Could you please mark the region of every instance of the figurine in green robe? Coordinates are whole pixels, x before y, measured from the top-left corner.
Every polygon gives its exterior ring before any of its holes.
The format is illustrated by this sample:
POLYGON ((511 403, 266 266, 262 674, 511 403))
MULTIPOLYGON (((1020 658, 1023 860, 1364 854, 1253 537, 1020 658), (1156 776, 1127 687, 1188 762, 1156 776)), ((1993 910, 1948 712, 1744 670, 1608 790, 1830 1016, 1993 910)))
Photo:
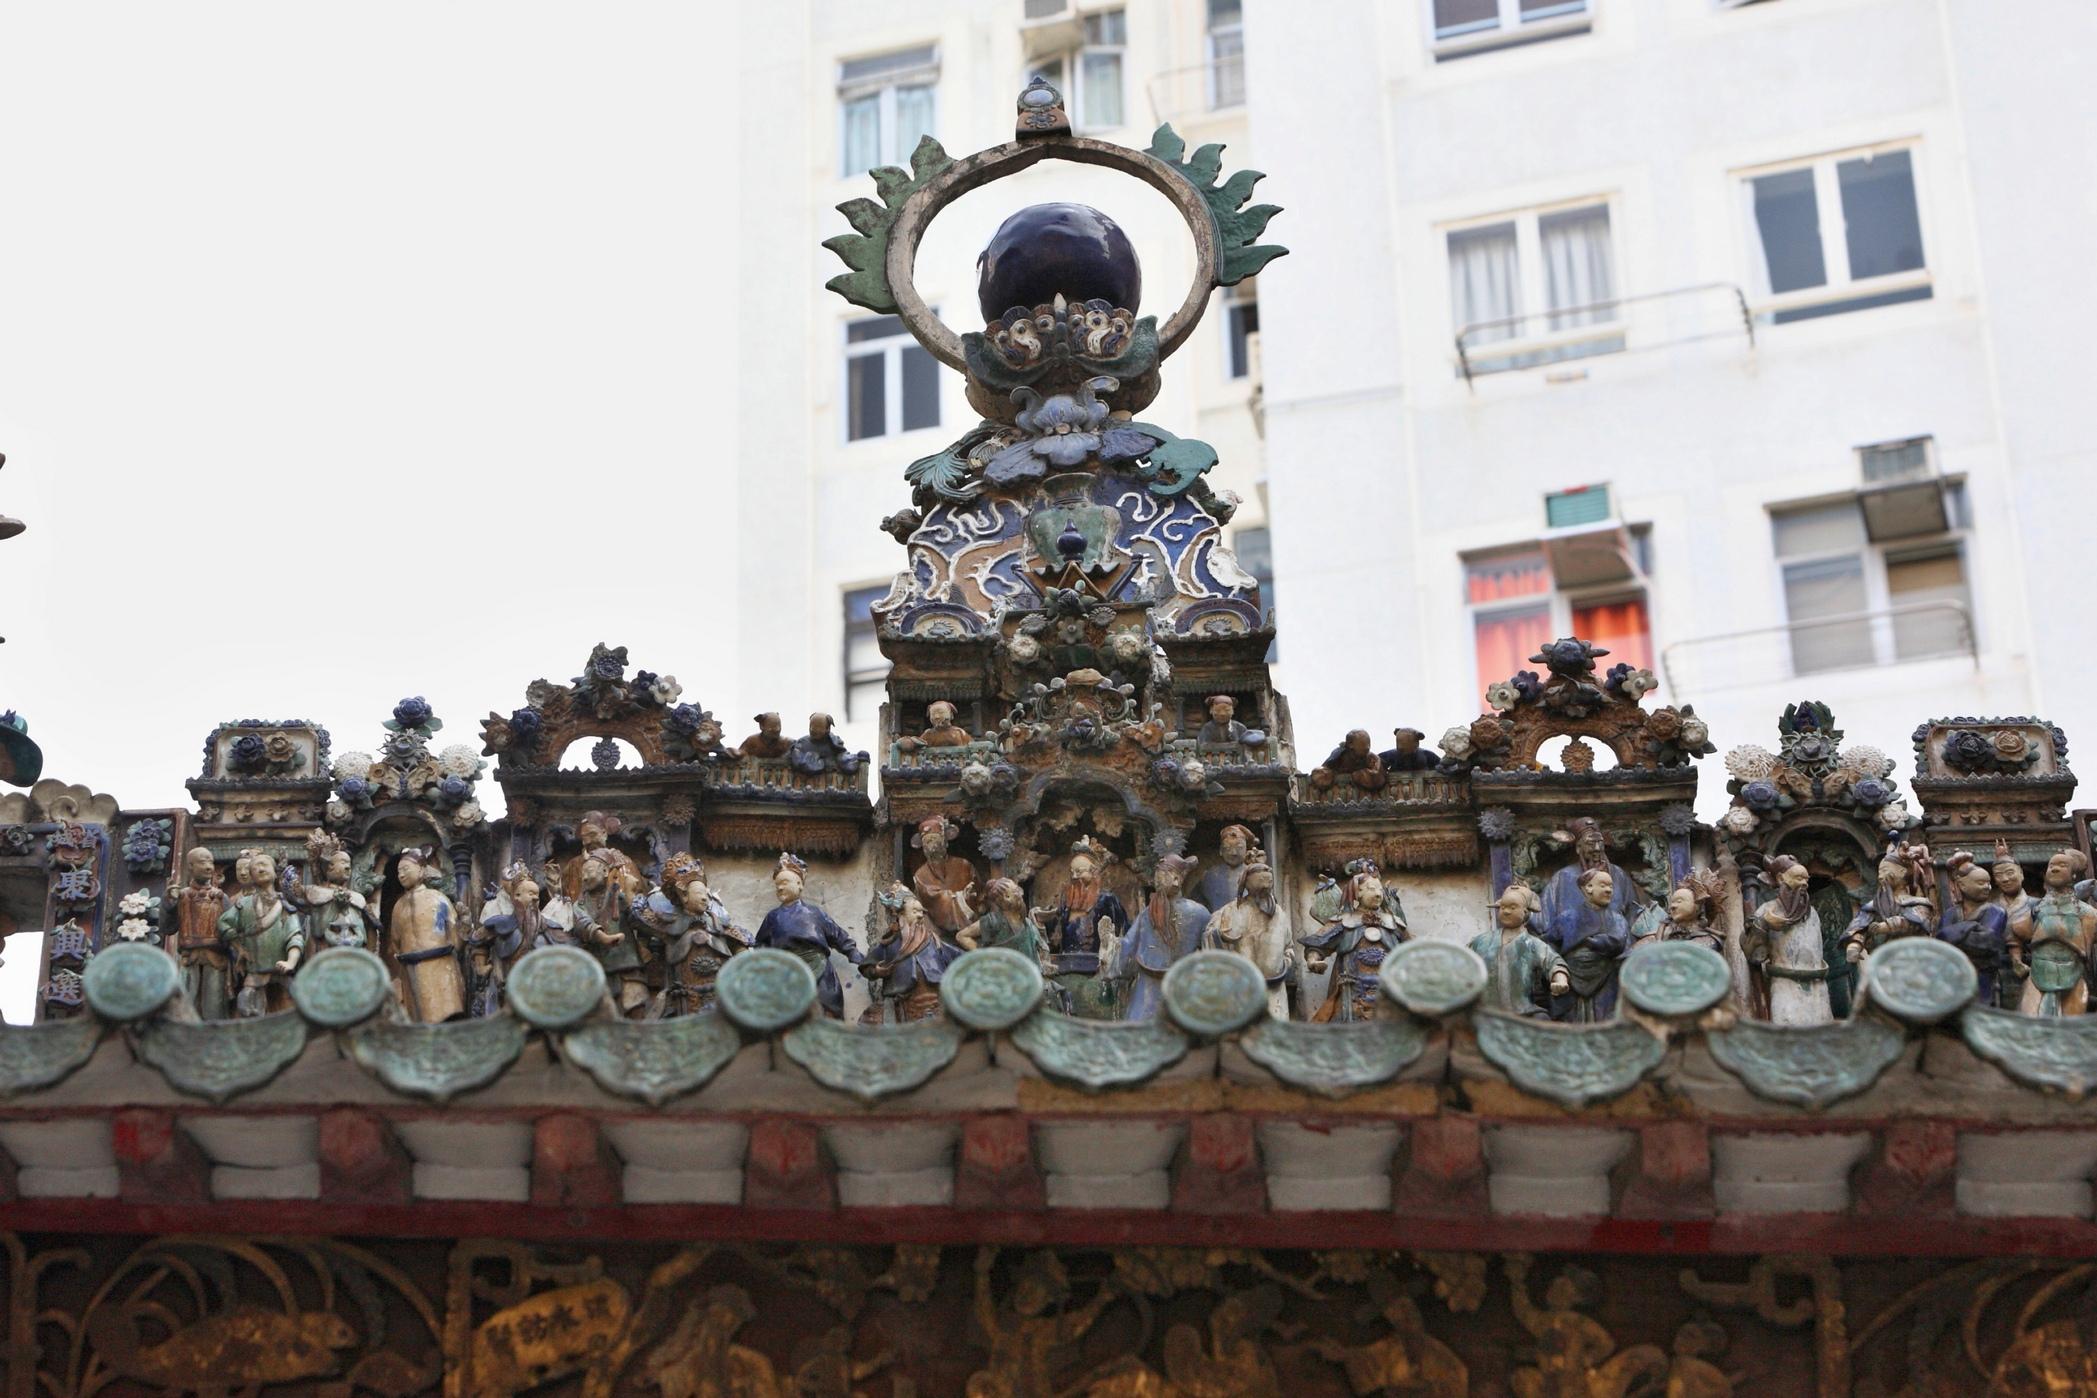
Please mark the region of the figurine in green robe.
POLYGON ((306 944, 302 921, 276 888, 276 869, 274 857, 258 850, 245 852, 250 886, 220 915, 219 937, 232 950, 235 972, 241 979, 234 1007, 239 1018, 255 1017, 290 1007, 289 982, 302 957, 306 944))
POLYGON ((1550 1018, 1550 998, 1570 993, 1569 973, 1561 956, 1534 931, 1542 908, 1538 894, 1525 883, 1518 880, 1510 884, 1495 903, 1495 928, 1479 935, 1468 944, 1485 962, 1489 973, 1481 1005, 1527 1017, 1550 1018))
POLYGON ((985 892, 990 906, 983 915, 960 930, 956 939, 966 951, 986 947, 1002 947, 1017 951, 1046 968, 1050 963, 1041 929, 1028 910, 1023 889, 1012 879, 1001 878, 990 881, 985 892))

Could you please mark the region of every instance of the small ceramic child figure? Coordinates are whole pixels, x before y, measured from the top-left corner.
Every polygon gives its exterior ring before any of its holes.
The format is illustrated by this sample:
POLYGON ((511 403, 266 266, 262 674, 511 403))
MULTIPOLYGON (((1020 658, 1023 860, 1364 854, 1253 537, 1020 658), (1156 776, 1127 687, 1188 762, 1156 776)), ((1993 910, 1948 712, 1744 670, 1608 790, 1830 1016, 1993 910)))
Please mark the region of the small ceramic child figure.
POLYGON ((1525 1017, 1549 1018, 1551 998, 1570 994, 1570 979, 1563 960, 1536 932, 1541 903, 1534 889, 1518 880, 1510 884, 1494 905, 1496 927, 1471 940, 1470 946, 1488 965, 1488 982, 1482 1003, 1489 1007, 1525 1017))

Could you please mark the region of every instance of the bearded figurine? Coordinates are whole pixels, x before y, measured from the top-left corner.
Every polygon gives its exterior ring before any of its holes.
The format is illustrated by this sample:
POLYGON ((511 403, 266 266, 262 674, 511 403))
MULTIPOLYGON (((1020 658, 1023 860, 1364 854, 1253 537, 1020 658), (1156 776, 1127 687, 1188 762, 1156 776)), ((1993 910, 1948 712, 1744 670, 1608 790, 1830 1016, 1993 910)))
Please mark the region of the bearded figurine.
POLYGON ((468 957, 473 974, 469 1008, 475 1018, 494 1014, 502 1005, 508 969, 525 950, 542 945, 545 927, 540 886, 525 863, 517 860, 503 870, 494 895, 485 903, 477 930, 468 940, 468 957))
POLYGON ((1749 918, 1742 940, 1744 958, 1763 981, 1772 1024, 1815 1025, 1833 1022, 1833 1010, 1829 990, 1830 973, 1821 923, 1810 896, 1810 870, 1792 855, 1778 855, 1768 863, 1764 878, 1774 891, 1749 918))
POLYGON ((800 958, 816 976, 819 1002, 826 1017, 843 1019, 843 987, 833 964, 832 952, 843 956, 856 968, 866 959, 842 927, 822 909, 804 900, 806 863, 791 853, 782 852, 772 880, 779 905, 766 914, 753 940, 756 946, 783 950, 800 958))
POLYGON ((689 853, 673 854, 664 867, 661 885, 631 907, 631 923, 658 946, 664 981, 650 1008, 649 1018, 670 1018, 707 1011, 714 1005, 716 979, 729 957, 751 946, 751 935, 733 923, 722 901, 709 889, 703 862, 689 853))
POLYGON ((1339 889, 1339 913, 1318 931, 1301 939, 1307 952, 1306 969, 1313 973, 1333 971, 1326 999, 1312 1016, 1314 1022, 1373 1020, 1381 1014, 1380 966, 1393 948, 1409 938, 1409 929, 1374 864, 1365 861, 1339 889))
POLYGON ((1489 973, 1482 1005, 1529 1018, 1549 1018, 1552 998, 1570 996, 1570 977, 1563 959, 1537 934, 1541 904, 1535 891, 1519 879, 1509 885, 1494 905, 1495 927, 1473 939, 1469 947, 1485 961, 1489 973))
POLYGON ((971 921, 981 897, 975 867, 964 857, 951 853, 951 842, 960 830, 943 816, 925 817, 912 836, 912 845, 922 851, 925 859, 912 876, 911 888, 944 938, 953 938, 971 921))
POLYGON ((1575 915, 1586 900, 1580 882, 1587 871, 1600 870, 1610 873, 1612 892, 1611 908, 1628 923, 1637 917, 1643 901, 1636 884, 1628 872, 1608 858, 1606 833, 1595 818, 1583 816, 1569 820, 1563 837, 1572 843, 1575 858, 1569 865, 1554 872, 1541 891, 1542 917, 1547 929, 1555 925, 1567 914, 1575 915))
POLYGON ((1585 1023, 1607 1021, 1615 1016, 1620 963, 1630 948, 1630 930, 1617 905, 1616 878, 1607 864, 1579 869, 1574 880, 1580 901, 1570 905, 1560 902, 1555 911, 1547 893, 1540 901, 1546 941, 1562 959, 1568 971, 1568 990, 1552 999, 1552 1019, 1566 1022, 1585 1023))
POLYGON ((1054 969, 1053 978, 1063 1010, 1081 1018, 1114 1019, 1112 981, 1100 976, 1102 949, 1129 926, 1128 915, 1119 897, 1104 886, 1100 878, 1110 854, 1091 837, 1081 837, 1072 848, 1067 881, 1054 907, 1037 907, 1032 912, 1046 935, 1054 969))
POLYGON ((234 990, 232 965, 220 931, 220 920, 229 903, 210 850, 201 846, 189 850, 184 859, 185 882, 170 882, 164 907, 164 944, 173 949, 182 968, 183 986, 200 1018, 212 1021, 230 1017, 234 990))
POLYGON ((863 972, 878 988, 875 1019, 877 1023, 884 1014, 898 1024, 937 1018, 942 1011, 938 986, 947 969, 962 952, 941 937, 924 904, 911 891, 897 882, 879 899, 892 913, 891 933, 869 951, 863 972))
POLYGON ((1288 987, 1296 971, 1296 954, 1286 921, 1279 913, 1274 886, 1274 871, 1262 853, 1255 848, 1242 866, 1242 884, 1236 897, 1212 915, 1203 939, 1206 947, 1243 956, 1259 970, 1268 987, 1269 1013, 1276 1020, 1287 1020, 1290 1016, 1288 987))
POLYGON ((1023 888, 1010 878, 996 878, 988 884, 985 891, 989 906, 985 913, 958 933, 957 942, 965 950, 996 947, 1013 950, 1042 965, 1046 974, 1053 970, 1053 961, 1040 927, 1027 908, 1023 888))
POLYGON ((2089 860, 2078 850, 2066 849, 2052 854, 2046 866, 2044 894, 2032 902, 2023 921, 2009 923, 2010 955, 2027 969, 2019 1010, 2025 1015, 2046 1018, 2080 1015, 2086 1012, 2088 997, 2087 973, 2097 926, 2097 909, 2075 897, 2074 888, 2089 870, 2089 860))
POLYGON ((1960 949, 1973 965, 1979 979, 1978 1004, 1994 1005, 1997 979, 2006 956, 2007 915, 1994 897, 1996 890, 1990 868, 1979 863, 1969 851, 1954 851, 1947 863, 1953 895, 1936 928, 1936 937, 1960 949))
POLYGON ((277 889, 275 858, 259 849, 243 851, 246 888, 219 917, 219 940, 230 948, 233 968, 240 985, 234 999, 237 1017, 249 1018, 290 1008, 289 982, 305 952, 306 938, 301 918, 277 889))
POLYGON ((1133 1022, 1155 1019, 1163 1007, 1162 980, 1173 964, 1200 948, 1202 936, 1210 917, 1209 909, 1183 894, 1186 877, 1198 866, 1195 858, 1175 854, 1160 857, 1153 876, 1153 893, 1139 912, 1120 948, 1115 979, 1133 983, 1123 1017, 1133 1022))

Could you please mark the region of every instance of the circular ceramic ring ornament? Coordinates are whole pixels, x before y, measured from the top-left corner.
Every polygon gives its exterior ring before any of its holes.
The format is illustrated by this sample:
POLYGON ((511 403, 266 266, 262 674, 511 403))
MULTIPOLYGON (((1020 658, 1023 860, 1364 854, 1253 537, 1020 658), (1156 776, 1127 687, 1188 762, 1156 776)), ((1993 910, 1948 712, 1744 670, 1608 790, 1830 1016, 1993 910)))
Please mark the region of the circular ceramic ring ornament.
POLYGON ((1924 935, 1897 938, 1871 953, 1864 965, 1863 982, 1869 1001, 1901 1020, 1914 1025, 1932 1025, 1952 1015, 1974 999, 1978 991, 1978 975, 1966 955, 1948 944, 1924 935))
POLYGON ((1086 137, 1061 136, 1015 141, 954 162, 908 197, 896 216, 886 249, 885 276, 899 316, 915 337, 944 365, 965 372, 967 368, 961 338, 938 318, 914 287, 914 264, 919 244, 936 214, 971 191, 1049 159, 1101 166, 1132 176, 1155 189, 1174 205, 1188 226, 1196 254, 1196 271, 1185 300, 1158 331, 1158 356, 1161 361, 1179 347, 1200 321, 1213 289, 1221 283, 1217 224, 1202 189, 1149 153, 1086 137))
POLYGON ((1385 994, 1412 1013, 1425 1018, 1442 1018, 1468 1007, 1485 991, 1489 971, 1481 957, 1466 946, 1451 942, 1417 938, 1400 944, 1386 956, 1378 975, 1385 994))
POLYGON ((804 1020, 815 1007, 819 990, 814 973, 796 955, 774 948, 758 948, 735 954, 723 966, 716 980, 716 996, 724 1013, 738 1026, 754 1033, 765 1034, 780 1031, 804 1020))
POLYGON ((1267 989, 1259 970, 1247 959, 1229 952, 1197 951, 1175 962, 1163 978, 1163 995, 1167 1012, 1180 1028, 1198 1037, 1213 1038, 1244 1028, 1268 1011, 1267 989))
POLYGON ((120 942, 95 953, 85 969, 83 980, 84 996, 91 1010, 105 1021, 123 1023, 140 1020, 158 1011, 180 992, 180 967, 171 955, 145 942, 120 942))
POLYGON ((947 969, 938 989, 947 1014, 964 1027, 983 1032, 997 1032, 1012 1028, 1032 1014, 1045 995, 1045 981, 1037 962, 1013 949, 993 947, 967 951, 947 969))
POLYGON ((592 1014, 603 1002, 607 989, 606 977, 598 958, 579 946, 548 945, 529 952, 518 961, 507 976, 507 997, 510 1007, 521 1018, 538 1029, 557 1030, 573 1027, 592 1014))
POLYGON ((1688 941, 1649 943, 1632 951, 1621 967, 1621 987, 1633 1006, 1651 1015, 1674 1018, 1699 1015, 1720 1003, 1730 990, 1731 974, 1725 958, 1712 949, 1688 941))
POLYGON ((371 951, 350 946, 327 949, 301 967, 291 981, 290 993, 297 1009, 308 1022, 329 1029, 347 1028, 366 1021, 380 1010, 391 991, 390 973, 382 959, 371 951))

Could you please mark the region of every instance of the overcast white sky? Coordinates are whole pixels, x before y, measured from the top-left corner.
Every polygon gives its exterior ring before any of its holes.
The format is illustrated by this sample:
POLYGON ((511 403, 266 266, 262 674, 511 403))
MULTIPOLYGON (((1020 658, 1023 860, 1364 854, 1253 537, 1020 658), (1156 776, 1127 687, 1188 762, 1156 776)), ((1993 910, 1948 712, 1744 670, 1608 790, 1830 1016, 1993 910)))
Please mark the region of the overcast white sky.
POLYGON ((0 509, 31 526, 0 553, 0 708, 19 708, 46 752, 46 774, 115 794, 130 808, 184 803, 206 732, 222 719, 312 717, 343 747, 370 748, 396 699, 422 693, 461 742, 540 673, 567 678, 599 637, 633 646, 636 662, 673 672, 716 709, 730 697, 695 668, 707 611, 728 606, 703 542, 703 499, 733 500, 733 340, 705 300, 734 277, 735 102, 734 7, 689 3, 225 3, 221 0, 0 3, 0 509))

